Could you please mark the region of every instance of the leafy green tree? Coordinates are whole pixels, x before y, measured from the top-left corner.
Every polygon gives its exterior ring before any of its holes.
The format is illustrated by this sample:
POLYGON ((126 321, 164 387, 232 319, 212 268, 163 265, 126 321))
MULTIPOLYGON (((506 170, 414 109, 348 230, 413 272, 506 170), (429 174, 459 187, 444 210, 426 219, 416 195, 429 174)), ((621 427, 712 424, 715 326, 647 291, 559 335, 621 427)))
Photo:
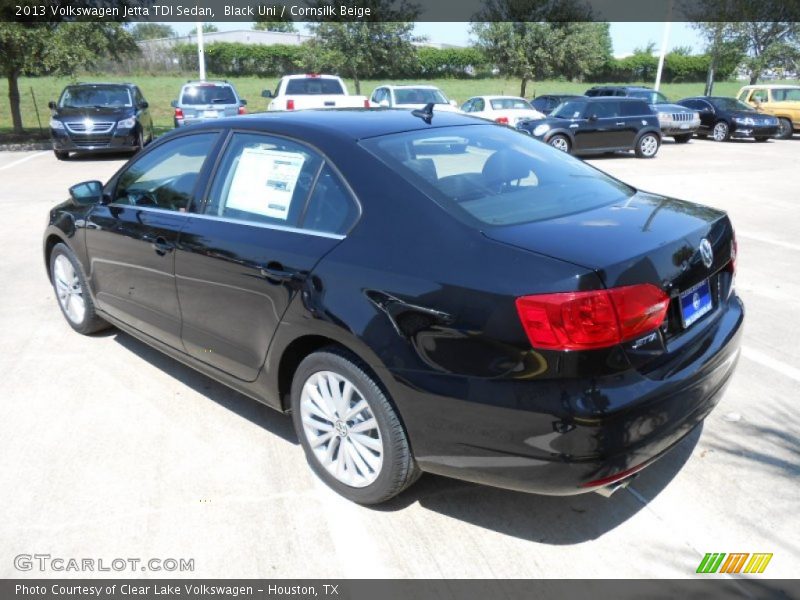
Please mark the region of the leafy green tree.
POLYGON ((169 25, 165 23, 159 23, 141 22, 133 25, 130 29, 130 33, 136 41, 175 37, 175 30, 169 25))
POLYGON ((309 23, 309 28, 315 35, 316 44, 309 47, 324 51, 342 73, 350 76, 354 81, 356 95, 361 93, 360 79, 386 72, 394 73, 412 70, 417 61, 414 43, 423 40, 413 35, 414 23, 420 13, 420 6, 407 0, 311 0, 308 4, 315 7, 333 6, 337 8, 336 13, 340 14, 338 9, 341 5, 350 8, 370 8, 370 20, 350 21, 326 21, 309 23))
POLYGON ((704 95, 712 95, 716 76, 721 71, 733 71, 741 62, 744 57, 746 48, 738 32, 738 23, 714 22, 694 22, 693 27, 700 32, 705 41, 705 51, 709 58, 704 95))
POLYGON ((92 22, 70 23, 20 23, 0 22, 0 70, 7 79, 10 108, 14 132, 21 133, 23 129, 20 108, 19 78, 24 75, 35 76, 51 74, 72 75, 79 69, 92 67, 98 60, 113 59, 136 54, 139 50, 132 35, 121 24, 92 22))
POLYGON ((280 32, 287 32, 292 33, 297 32, 295 24, 291 21, 259 21, 254 23, 253 28, 255 30, 262 30, 280 32))
POLYGON ((205 33, 212 33, 217 32, 220 30, 212 23, 203 23, 202 28, 202 32, 205 33))

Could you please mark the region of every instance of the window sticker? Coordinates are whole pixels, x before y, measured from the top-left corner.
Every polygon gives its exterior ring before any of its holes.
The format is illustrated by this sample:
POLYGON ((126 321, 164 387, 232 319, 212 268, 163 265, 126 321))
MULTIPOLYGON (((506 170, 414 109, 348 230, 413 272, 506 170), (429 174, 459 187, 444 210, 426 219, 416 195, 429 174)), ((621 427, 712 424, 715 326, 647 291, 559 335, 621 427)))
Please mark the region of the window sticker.
POLYGON ((281 220, 287 220, 294 192, 306 158, 303 154, 269 149, 260 146, 245 148, 240 157, 229 190, 226 207, 281 220))

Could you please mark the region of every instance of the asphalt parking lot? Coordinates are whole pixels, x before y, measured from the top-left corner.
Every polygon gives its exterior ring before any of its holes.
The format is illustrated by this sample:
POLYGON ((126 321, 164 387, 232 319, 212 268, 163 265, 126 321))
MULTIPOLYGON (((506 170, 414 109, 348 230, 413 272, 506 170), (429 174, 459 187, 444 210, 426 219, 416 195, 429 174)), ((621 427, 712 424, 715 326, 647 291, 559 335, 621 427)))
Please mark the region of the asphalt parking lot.
MULTIPOLYGON (((0 497, 5 513, 0 525, 0 577, 43 576, 14 569, 15 555, 43 553, 66 558, 194 558, 195 572, 167 575, 202 577, 626 578, 691 577, 705 552, 765 552, 775 554, 762 577, 796 577, 800 558, 800 409, 800 201, 797 194, 800 136, 788 141, 718 143, 699 140, 680 146, 667 141, 654 161, 622 156, 595 158, 590 163, 644 189, 727 209, 737 229, 739 244, 737 287, 747 306, 746 332, 738 372, 721 403, 698 431, 609 500, 594 494, 563 498, 526 495, 426 475, 406 493, 381 508, 363 508, 345 501, 316 480, 308 468, 289 419, 197 373, 116 330, 87 338, 74 333, 61 316, 42 264, 41 237, 49 207, 67 196, 67 186, 86 179, 106 179, 123 163, 124 157, 58 162, 50 152, 0 153, 0 205, 4 219, 0 318, 3 415, 0 421, 0 497)), ((46 572, 44 576, 96 576, 104 573, 46 572)), ((135 577, 166 575, 124 572, 135 577)))

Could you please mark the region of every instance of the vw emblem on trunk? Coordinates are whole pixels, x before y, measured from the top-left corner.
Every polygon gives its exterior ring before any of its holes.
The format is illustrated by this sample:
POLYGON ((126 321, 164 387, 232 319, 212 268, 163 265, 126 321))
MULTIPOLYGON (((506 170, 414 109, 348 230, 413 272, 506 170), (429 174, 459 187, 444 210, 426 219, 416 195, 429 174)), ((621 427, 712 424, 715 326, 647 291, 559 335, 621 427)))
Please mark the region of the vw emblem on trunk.
POLYGON ((713 262, 714 255, 712 247, 708 240, 704 238, 701 242, 699 246, 699 250, 701 258, 703 263, 706 268, 710 268, 713 262))

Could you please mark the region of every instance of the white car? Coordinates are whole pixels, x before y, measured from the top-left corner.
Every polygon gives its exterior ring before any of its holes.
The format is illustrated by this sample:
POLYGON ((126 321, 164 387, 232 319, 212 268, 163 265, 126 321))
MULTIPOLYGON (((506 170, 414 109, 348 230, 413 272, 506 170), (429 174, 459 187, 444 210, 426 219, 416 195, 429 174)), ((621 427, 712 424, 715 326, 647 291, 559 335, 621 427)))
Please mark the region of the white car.
POLYGON ((364 96, 353 96, 349 94, 343 80, 337 76, 318 74, 302 74, 285 76, 281 78, 274 93, 269 90, 262 91, 262 97, 269 98, 268 111, 287 111, 309 109, 336 108, 369 108, 369 100, 364 96))
POLYGON ((478 96, 470 99, 462 105, 461 110, 469 114, 512 127, 516 127, 517 123, 524 120, 543 119, 545 115, 532 107, 530 103, 521 97, 505 96, 478 96))
POLYGON ((422 108, 431 102, 435 104, 434 111, 460 112, 454 100, 449 100, 439 88, 429 85, 384 85, 376 88, 370 97, 370 103, 372 107, 396 108, 412 110, 422 108))

